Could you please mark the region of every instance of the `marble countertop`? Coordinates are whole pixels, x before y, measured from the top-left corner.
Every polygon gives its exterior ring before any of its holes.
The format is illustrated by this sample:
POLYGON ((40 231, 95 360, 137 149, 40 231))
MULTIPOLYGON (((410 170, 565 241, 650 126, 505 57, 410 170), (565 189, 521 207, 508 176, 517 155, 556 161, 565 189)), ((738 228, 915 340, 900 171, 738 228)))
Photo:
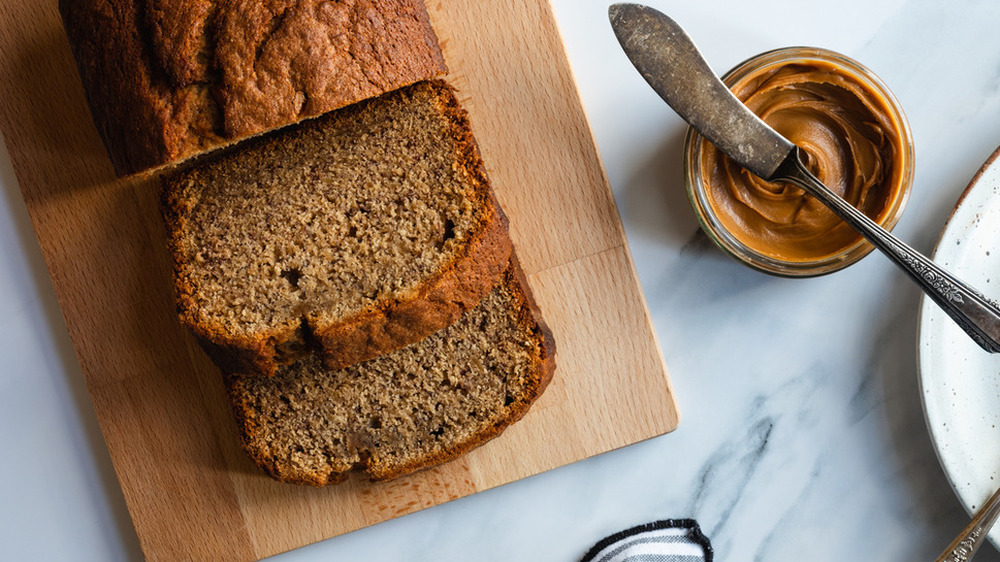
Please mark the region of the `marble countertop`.
MULTIPOLYGON (((596 540, 621 529, 661 518, 695 517, 716 548, 717 560, 933 560, 968 520, 937 461, 923 416, 917 384, 916 335, 919 291, 877 253, 834 275, 804 280, 781 279, 753 271, 723 255, 699 230, 684 193, 680 165, 684 124, 645 84, 620 52, 607 21, 607 0, 552 0, 576 79, 614 191, 682 413, 681 426, 671 434, 276 557, 283 562, 322 560, 520 560, 577 561, 596 540)), ((684 25, 719 73, 758 52, 794 44, 834 49, 861 61, 890 85, 908 115, 917 150, 913 195, 895 233, 921 251, 930 253, 957 198, 978 167, 1000 143, 1000 2, 912 0, 819 2, 771 0, 761 2, 649 0, 684 25)), ((0 558, 7 560, 130 560, 142 557, 5 149, 0 154, 0 292, 0 358, 0 558)), ((987 545, 975 560, 1000 560, 995 548, 987 545)))

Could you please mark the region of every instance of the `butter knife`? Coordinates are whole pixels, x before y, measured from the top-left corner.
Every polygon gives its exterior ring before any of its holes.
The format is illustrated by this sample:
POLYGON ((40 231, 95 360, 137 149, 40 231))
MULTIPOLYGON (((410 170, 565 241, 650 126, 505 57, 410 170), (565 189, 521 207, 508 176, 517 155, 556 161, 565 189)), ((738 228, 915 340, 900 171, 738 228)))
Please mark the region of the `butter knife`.
POLYGON ((824 204, 895 263, 981 347, 991 353, 1000 352, 1000 307, 978 291, 944 270, 888 232, 828 188, 807 169, 799 155, 799 149, 749 110, 714 73, 686 32, 668 16, 647 6, 624 3, 609 7, 611 24, 624 52, 652 88, 686 121, 700 134, 738 164, 765 180, 795 184, 824 204))

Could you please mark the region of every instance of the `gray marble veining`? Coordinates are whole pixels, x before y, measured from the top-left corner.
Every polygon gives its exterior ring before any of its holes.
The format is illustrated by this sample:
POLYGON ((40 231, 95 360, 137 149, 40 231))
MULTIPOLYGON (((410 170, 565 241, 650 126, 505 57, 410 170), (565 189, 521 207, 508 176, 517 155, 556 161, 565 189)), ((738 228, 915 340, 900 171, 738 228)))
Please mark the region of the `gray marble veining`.
MULTIPOLYGON (((580 91, 612 184, 683 416, 679 429, 668 435, 277 557, 284 562, 319 560, 477 560, 574 561, 605 534, 659 518, 695 517, 710 538, 720 561, 933 560, 968 520, 939 466, 925 425, 917 386, 916 337, 918 293, 887 261, 874 254, 846 270, 826 277, 800 280, 779 279, 747 269, 719 252, 700 231, 686 200, 680 166, 684 126, 636 74, 618 48, 605 17, 609 1, 552 0, 580 91)), ((1000 141, 1000 2, 918 0, 815 2, 772 0, 758 2, 649 0, 685 26, 718 72, 771 47, 809 44, 844 52, 873 69, 892 89, 908 114, 916 145, 916 177, 910 202, 896 233, 923 252, 930 252, 956 199, 981 163, 1000 141)), ((0 558, 100 560, 135 559, 138 550, 31 232, 5 152, 0 167, 0 287, 10 298, 0 300, 0 350, 8 366, 0 382, 0 558), (19 471, 20 459, 34 457, 41 470, 19 471), (39 439, 49 444, 43 451, 32 447, 39 439)), ((995 548, 986 545, 975 560, 1000 560, 995 548)))

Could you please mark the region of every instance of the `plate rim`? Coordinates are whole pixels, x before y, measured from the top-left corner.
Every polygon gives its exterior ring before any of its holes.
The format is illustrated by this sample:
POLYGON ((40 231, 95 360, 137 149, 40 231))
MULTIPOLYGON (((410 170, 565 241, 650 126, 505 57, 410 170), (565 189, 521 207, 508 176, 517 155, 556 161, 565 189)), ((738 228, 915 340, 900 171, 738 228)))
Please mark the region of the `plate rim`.
MULTIPOLYGON (((936 437, 928 409, 928 403, 926 398, 925 377, 929 367, 924 363, 929 361, 922 342, 928 330, 927 324, 929 311, 937 306, 926 294, 921 293, 918 309, 916 342, 917 362, 917 380, 922 412, 929 437, 940 467, 944 473, 954 495, 967 513, 971 516, 974 512, 971 502, 967 501, 956 485, 954 476, 949 469, 942 455, 942 449, 936 437)), ((938 262, 940 251, 951 230, 959 227, 955 220, 959 211, 967 202, 968 197, 980 183, 984 175, 996 165, 1000 165, 1000 145, 988 157, 971 178, 951 209, 938 237, 931 255, 932 261, 938 262)), ((994 545, 1000 549, 1000 527, 987 536, 994 545)))

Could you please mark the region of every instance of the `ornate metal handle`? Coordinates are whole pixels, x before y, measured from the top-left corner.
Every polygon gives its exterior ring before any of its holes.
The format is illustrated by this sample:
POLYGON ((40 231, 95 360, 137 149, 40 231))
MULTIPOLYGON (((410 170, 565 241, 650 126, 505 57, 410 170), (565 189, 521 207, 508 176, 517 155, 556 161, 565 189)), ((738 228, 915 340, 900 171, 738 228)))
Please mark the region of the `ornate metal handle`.
POLYGON ((795 184, 822 202, 893 261, 979 345, 988 352, 995 353, 1000 352, 1000 306, 973 288, 944 270, 885 230, 868 217, 834 193, 814 176, 803 164, 795 149, 770 179, 774 181, 785 181, 795 184))
POLYGON ((1000 515, 1000 490, 997 490, 979 510, 965 529, 949 544, 941 555, 934 562, 968 562, 984 541, 990 529, 1000 515))

